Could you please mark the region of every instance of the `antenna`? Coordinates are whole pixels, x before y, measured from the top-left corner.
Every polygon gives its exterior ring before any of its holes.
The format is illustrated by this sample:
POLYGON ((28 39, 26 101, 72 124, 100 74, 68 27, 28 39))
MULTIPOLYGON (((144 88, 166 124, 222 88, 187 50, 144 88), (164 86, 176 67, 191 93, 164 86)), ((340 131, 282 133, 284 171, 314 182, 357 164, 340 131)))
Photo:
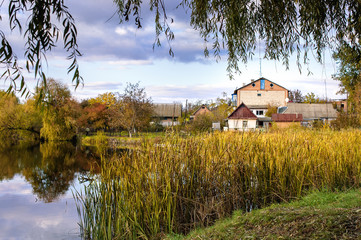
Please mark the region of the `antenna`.
POLYGON ((258 43, 259 57, 260 71, 260 78, 262 78, 262 61, 261 55, 260 51, 261 53, 260 46, 260 38, 258 38, 258 43))

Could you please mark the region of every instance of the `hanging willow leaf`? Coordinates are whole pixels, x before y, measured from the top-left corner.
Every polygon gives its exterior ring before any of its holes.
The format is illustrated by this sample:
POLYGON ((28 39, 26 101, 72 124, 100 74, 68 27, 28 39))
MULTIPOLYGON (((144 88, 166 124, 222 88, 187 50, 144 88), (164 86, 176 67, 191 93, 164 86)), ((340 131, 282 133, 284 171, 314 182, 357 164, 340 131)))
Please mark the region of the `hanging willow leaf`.
MULTIPOLYGON (((9 0, 8 10, 10 26, 9 27, 11 31, 19 28, 20 35, 23 27, 18 18, 17 13, 27 14, 29 15, 24 28, 27 30, 22 34, 26 41, 24 54, 26 62, 25 67, 28 72, 34 71, 35 78, 39 78, 37 83, 46 83, 46 77, 44 73, 43 64, 46 60, 45 56, 55 47, 55 43, 59 40, 59 35, 63 29, 59 29, 57 25, 51 22, 52 15, 55 15, 59 25, 63 24, 64 30, 63 38, 64 42, 64 49, 69 53, 68 58, 72 60, 72 67, 69 72, 73 72, 73 81, 76 87, 82 82, 82 78, 79 73, 79 67, 77 59, 82 54, 78 51, 77 38, 77 32, 74 20, 63 0, 48 0, 44 1, 24 0, 9 0)), ((0 31, 1 42, 0 55, 0 64, 5 67, 2 79, 9 83, 9 87, 8 92, 19 92, 23 95, 29 96, 29 90, 24 81, 21 81, 20 88, 16 88, 16 82, 20 79, 24 79, 20 67, 17 62, 17 57, 13 52, 11 46, 6 39, 4 32, 0 31)))

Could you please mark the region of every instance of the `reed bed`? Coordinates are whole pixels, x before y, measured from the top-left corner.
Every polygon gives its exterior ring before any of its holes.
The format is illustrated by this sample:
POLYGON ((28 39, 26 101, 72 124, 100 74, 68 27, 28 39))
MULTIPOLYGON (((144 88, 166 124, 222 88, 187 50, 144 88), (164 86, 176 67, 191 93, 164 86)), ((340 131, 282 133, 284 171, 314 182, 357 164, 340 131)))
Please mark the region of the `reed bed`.
POLYGON ((216 219, 229 215, 236 209, 247 211, 274 203, 297 198, 310 189, 339 189, 359 188, 361 184, 361 130, 335 132, 331 131, 299 131, 277 133, 237 133, 233 132, 206 134, 186 138, 176 135, 169 135, 156 143, 150 139, 144 141, 139 149, 125 152, 121 155, 102 159, 102 172, 81 192, 76 194, 82 234, 84 239, 161 239, 163 234, 172 232, 186 233, 195 227, 211 225, 216 219))

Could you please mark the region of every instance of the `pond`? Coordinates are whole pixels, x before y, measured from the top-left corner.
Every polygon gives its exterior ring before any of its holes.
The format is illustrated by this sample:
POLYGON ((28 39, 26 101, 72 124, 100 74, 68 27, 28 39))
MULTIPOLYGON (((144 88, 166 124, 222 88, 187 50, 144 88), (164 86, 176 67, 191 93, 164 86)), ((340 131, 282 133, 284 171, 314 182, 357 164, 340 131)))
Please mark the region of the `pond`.
POLYGON ((78 181, 88 173, 91 168, 96 170, 98 158, 91 150, 83 147, 75 146, 69 143, 62 143, 58 144, 50 143, 47 143, 35 146, 18 146, 4 149, 0 148, 0 239, 81 239, 78 223, 79 219, 73 195, 74 190, 81 191, 83 184, 78 181))

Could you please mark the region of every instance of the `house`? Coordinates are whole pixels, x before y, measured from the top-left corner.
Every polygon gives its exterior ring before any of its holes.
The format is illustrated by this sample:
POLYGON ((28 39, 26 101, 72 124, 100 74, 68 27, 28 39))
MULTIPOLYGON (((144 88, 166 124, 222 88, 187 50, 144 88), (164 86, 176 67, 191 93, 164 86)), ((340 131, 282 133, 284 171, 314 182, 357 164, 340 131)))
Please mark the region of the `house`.
POLYGON ((236 106, 238 106, 242 103, 246 104, 257 116, 263 115, 267 109, 267 105, 277 106, 278 107, 287 105, 289 91, 285 88, 267 79, 262 77, 254 81, 251 81, 251 83, 247 84, 242 87, 235 90, 233 96, 232 94, 232 99, 236 102, 236 106), (257 111, 263 112, 263 114, 257 115, 257 111), (249 107, 252 106, 252 108, 249 107))
POLYGON ((178 119, 181 117, 182 111, 182 104, 178 103, 157 103, 159 104, 154 104, 154 111, 155 113, 153 117, 154 119, 158 119, 162 125, 162 126, 166 127, 171 126, 178 125, 179 123, 178 119))
POLYGON ((302 114, 272 114, 272 122, 275 122, 279 128, 285 128, 289 127, 293 124, 296 124, 301 125, 303 118, 302 114))
POLYGON ((255 130, 257 125, 257 116, 243 103, 242 103, 227 117, 228 123, 228 129, 231 130, 240 130, 242 131, 255 130))
POLYGON ((195 120, 197 116, 204 114, 211 113, 211 112, 204 103, 203 105, 198 108, 190 117, 190 119, 191 119, 195 120))
POLYGON ((337 118, 337 112, 334 108, 332 103, 319 104, 315 103, 289 103, 288 102, 287 107, 279 108, 279 113, 284 114, 302 114, 303 118, 303 122, 311 122, 317 120, 327 121, 334 120, 337 118))
POLYGON ((347 99, 334 99, 336 100, 332 100, 332 102, 337 111, 342 112, 340 111, 347 112, 347 106, 348 108, 347 99))

